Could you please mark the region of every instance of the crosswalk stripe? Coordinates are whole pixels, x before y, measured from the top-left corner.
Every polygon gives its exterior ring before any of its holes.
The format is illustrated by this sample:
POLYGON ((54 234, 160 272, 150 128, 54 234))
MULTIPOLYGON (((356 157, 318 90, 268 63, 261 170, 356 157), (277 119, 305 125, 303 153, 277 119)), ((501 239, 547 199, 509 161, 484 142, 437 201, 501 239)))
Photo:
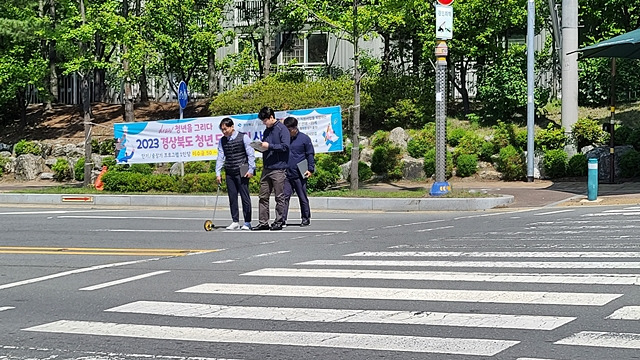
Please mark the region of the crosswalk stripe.
POLYGON ((640 252, 548 252, 461 252, 451 251, 447 252, 437 251, 430 252, 426 251, 401 251, 395 252, 382 251, 378 252, 360 252, 344 255, 347 257, 485 257, 492 258, 496 257, 525 258, 635 258, 640 257, 640 252))
POLYGON ((496 273, 460 272, 412 271, 376 270, 328 269, 301 269, 279 268, 265 268, 249 272, 241 275, 248 276, 301 277, 313 278, 317 277, 324 278, 369 279, 413 280, 426 281, 453 281, 531 283, 560 284, 616 285, 640 285, 640 274, 561 274, 539 273, 496 273))
POLYGON ((0 307, 0 311, 4 311, 13 309, 16 307, 7 306, 3 306, 5 307, 0 307))
POLYGON ((296 263, 296 265, 312 265, 335 266, 383 266, 406 267, 459 267, 500 268, 526 268, 563 269, 636 269, 640 268, 640 262, 529 262, 525 261, 521 262, 509 261, 413 261, 409 260, 405 261, 385 260, 314 260, 304 262, 296 263))
POLYGON ((519 341, 505 340, 454 338, 364 334, 319 332, 289 331, 266 331, 164 326, 98 322, 62 320, 24 329, 26 331, 55 333, 126 337, 137 338, 224 343, 244 343, 293 346, 342 348, 408 352, 485 356, 493 356, 519 343, 519 341))
POLYGON ((605 319, 624 320, 640 320, 640 306, 624 306, 613 313, 605 319))
POLYGON ((395 300, 438 301, 465 302, 531 304, 579 305, 588 306, 602 306, 622 296, 622 294, 551 292, 505 291, 429 289, 392 288, 351 287, 277 285, 253 284, 207 283, 176 291, 187 293, 221 294, 271 296, 333 298, 368 299, 395 300))
POLYGON ((598 347, 617 348, 640 349, 640 334, 634 333, 599 332, 595 331, 583 331, 555 342, 554 344, 598 347))
POLYGON ((232 306, 190 303, 143 301, 138 301, 105 310, 111 312, 134 313, 156 315, 205 318, 221 318, 287 321, 339 323, 370 323, 416 325, 518 329, 535 330, 552 330, 577 319, 573 317, 493 314, 477 314, 409 311, 353 310, 309 308, 267 307, 232 306))

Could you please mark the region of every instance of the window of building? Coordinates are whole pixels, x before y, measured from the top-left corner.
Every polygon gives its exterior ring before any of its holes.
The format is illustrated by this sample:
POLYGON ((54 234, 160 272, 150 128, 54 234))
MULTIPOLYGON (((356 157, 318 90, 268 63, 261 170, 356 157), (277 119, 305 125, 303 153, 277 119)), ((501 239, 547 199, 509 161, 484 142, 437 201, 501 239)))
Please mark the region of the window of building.
POLYGON ((318 64, 325 64, 327 60, 328 42, 328 38, 327 34, 310 34, 304 37, 294 36, 290 39, 288 44, 284 48, 281 55, 281 64, 286 64, 294 60, 299 64, 305 65, 318 64))

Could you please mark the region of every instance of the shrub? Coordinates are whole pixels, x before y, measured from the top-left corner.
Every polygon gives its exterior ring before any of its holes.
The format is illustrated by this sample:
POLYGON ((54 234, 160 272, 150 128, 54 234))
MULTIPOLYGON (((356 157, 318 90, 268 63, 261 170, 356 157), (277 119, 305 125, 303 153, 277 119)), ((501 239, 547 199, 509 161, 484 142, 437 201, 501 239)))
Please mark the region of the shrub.
POLYGON ((317 191, 322 191, 327 189, 336 184, 339 178, 338 174, 330 172, 322 168, 317 167, 315 173, 309 178, 307 183, 307 187, 310 192, 317 191))
POLYGON ((183 177, 178 180, 177 188, 178 192, 185 193, 216 193, 218 185, 216 175, 213 173, 204 173, 202 174, 187 174, 183 177))
POLYGON ((548 150, 559 149, 564 149, 566 144, 567 138, 564 128, 558 126, 551 122, 550 122, 545 129, 539 130, 535 135, 535 149, 545 152, 548 150))
POLYGON ((512 181, 513 180, 521 180, 525 178, 526 174, 526 165, 523 152, 512 145, 500 149, 499 156, 497 162, 497 170, 502 173, 504 180, 512 181))
POLYGON ((527 129, 517 129, 516 127, 515 132, 514 146, 520 149, 525 150, 527 149, 528 136, 528 132, 527 129))
POLYGON ((496 153, 496 149, 495 145, 491 142, 487 141, 483 141, 480 152, 480 159, 484 161, 490 162, 491 161, 491 157, 496 153))
POLYGON ((461 154, 456 161, 456 174, 461 177, 467 177, 472 175, 477 172, 477 156, 474 154, 461 154))
MULTIPOLYGON (((363 182, 369 180, 373 176, 373 172, 369 166, 365 163, 359 160, 358 165, 358 178, 359 182, 363 182)), ((348 176, 346 181, 350 181, 350 176, 348 176)))
POLYGON ((382 130, 378 130, 371 136, 370 141, 370 146, 374 148, 379 146, 383 146, 388 143, 390 133, 387 131, 382 130))
POLYGON ((155 166, 152 164, 145 163, 142 163, 138 164, 131 164, 129 167, 128 171, 135 172, 133 173, 138 173, 148 175, 152 174, 155 166))
POLYGON ((413 133, 407 143, 407 151, 409 155, 415 158, 420 158, 424 156, 428 150, 435 148, 436 144, 435 133, 435 123, 428 123, 425 127, 425 129, 420 130, 413 133))
POLYGON ((104 158, 103 158, 102 162, 103 166, 107 166, 108 170, 114 169, 117 163, 116 158, 112 156, 108 156, 104 158))
POLYGON ((367 95, 361 102, 362 106, 361 117, 366 120, 363 124, 369 125, 371 129, 379 129, 390 130, 397 127, 420 129, 435 115, 435 104, 432 97, 435 86, 435 77, 409 76, 391 73, 387 75, 369 76, 362 80, 362 92, 367 95))
POLYGON ((463 137, 467 134, 467 130, 466 130, 462 128, 455 128, 448 132, 447 133, 447 142, 450 146, 454 147, 458 146, 459 143, 462 137, 463 137))
POLYGON ((112 139, 107 139, 100 142, 98 146, 98 151, 100 155, 110 155, 115 153, 115 139, 111 138, 112 139))
POLYGON ((397 167, 400 161, 401 149, 390 144, 375 147, 372 157, 371 165, 371 169, 374 173, 382 175, 386 175, 397 167))
POLYGON ((480 136, 473 132, 467 132, 460 140, 460 142, 454 151, 454 159, 463 154, 480 154, 482 150, 482 146, 485 141, 480 136))
MULTIPOLYGON (((209 167, 206 161, 192 161, 192 162, 188 162, 184 163, 184 172, 185 174, 189 174, 206 173, 209 167)), ((215 164, 213 168, 215 172, 215 164)))
POLYGON ((602 128, 600 123, 594 119, 586 118, 580 118, 572 127, 572 132, 571 134, 573 143, 574 143, 579 151, 584 147, 590 145, 596 145, 606 143, 608 135, 602 128))
POLYGON ((6 167, 10 160, 6 157, 2 156, 0 156, 0 176, 2 176, 4 172, 6 167))
POLYGON ((68 160, 64 158, 57 158, 56 162, 53 166, 52 169, 54 173, 54 179, 58 181, 63 181, 71 177, 71 170, 70 165, 68 160))
POLYGON ((158 191, 167 192, 177 192, 178 186, 178 180, 174 177, 167 174, 153 174, 148 177, 150 189, 158 191))
POLYGON ((562 149, 556 149, 552 150, 549 150, 544 153, 543 167, 546 176, 553 179, 562 177, 566 176, 567 170, 567 156, 566 152, 562 149))
POLYGON ((84 174, 85 158, 83 157, 79 159, 78 160, 74 166, 74 179, 78 181, 83 181, 84 179, 84 174))
POLYGON ((585 154, 576 154, 569 159, 567 167, 567 175, 577 177, 586 176, 588 171, 587 166, 588 162, 587 158, 585 154))
MULTIPOLYGON (((423 168, 425 172, 425 177, 429 178, 435 175, 436 169, 436 150, 435 148, 428 151, 427 152, 424 157, 424 163, 423 168)), ((453 158, 451 152, 446 152, 445 169, 445 177, 449 179, 452 175, 453 169, 453 158)))
POLYGON ((498 121, 497 125, 493 126, 493 139, 492 141, 495 146, 500 149, 504 148, 510 145, 515 145, 516 141, 515 128, 514 124, 498 121))
POLYGON ((628 141, 630 136, 633 131, 633 129, 627 126, 623 125, 619 126, 614 129, 614 145, 616 146, 630 144, 628 141))
POLYGON ((32 141, 28 141, 23 139, 16 143, 14 147, 14 151, 17 156, 25 154, 41 155, 42 149, 40 145, 32 141))
MULTIPOLYGON (((211 103, 210 110, 213 115, 224 115, 250 113, 254 113, 266 104, 277 110, 287 110, 334 106, 339 105, 345 110, 353 104, 353 82, 348 76, 337 79, 330 79, 324 78, 313 81, 279 81, 276 76, 271 76, 259 81, 224 92, 215 97, 211 103)), ((362 101, 366 102, 368 96, 363 92, 362 101)))
POLYGON ((635 150, 631 150, 620 157, 620 164, 621 176, 627 178, 636 177, 640 175, 640 152, 635 150))
POLYGON ((627 137, 627 144, 631 145, 633 146, 635 150, 640 150, 640 127, 636 129, 632 130, 630 134, 627 137))
POLYGON ((320 168, 321 169, 337 174, 340 172, 339 165, 341 165, 341 160, 342 160, 340 156, 333 155, 332 153, 320 153, 315 155, 314 159, 315 161, 316 169, 320 168))
POLYGON ((139 173, 127 171, 109 171, 103 175, 102 180, 104 184, 104 190, 115 192, 145 192, 149 191, 151 187, 150 176, 139 173))

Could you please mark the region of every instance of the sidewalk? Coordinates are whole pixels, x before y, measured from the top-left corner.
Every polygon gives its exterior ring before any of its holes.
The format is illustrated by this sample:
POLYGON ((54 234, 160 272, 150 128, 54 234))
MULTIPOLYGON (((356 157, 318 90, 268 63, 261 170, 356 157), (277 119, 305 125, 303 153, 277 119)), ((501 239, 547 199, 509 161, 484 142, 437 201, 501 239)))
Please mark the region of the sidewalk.
MULTIPOLYGON (((499 207, 520 208, 553 206, 628 205, 640 204, 640 182, 627 182, 619 184, 599 184, 598 197, 594 202, 586 200, 587 184, 580 182, 553 182, 546 180, 537 180, 531 183, 523 182, 506 182, 492 181, 484 182, 472 181, 450 182, 453 189, 486 193, 494 196, 471 198, 439 198, 427 197, 405 198, 348 198, 310 197, 311 208, 322 210, 416 211, 462 211, 485 210, 499 207)), ((39 204, 48 205, 71 204, 81 204, 115 206, 143 206, 213 208, 216 198, 215 194, 205 195, 142 195, 96 194, 81 195, 75 194, 40 194, 16 193, 14 191, 56 186, 61 184, 48 181, 36 181, 22 183, 14 182, 10 183, 4 182, 0 183, 0 204, 39 204)), ((404 182, 389 183, 362 184, 359 188, 380 191, 415 190, 423 190, 425 194, 429 191, 431 183, 404 182)), ((218 202, 218 207, 228 207, 228 201, 226 194, 221 193, 218 202)), ((291 203, 293 209, 297 209, 299 203, 294 199, 291 203)), ((252 205, 257 207, 257 196, 252 196, 252 205)))

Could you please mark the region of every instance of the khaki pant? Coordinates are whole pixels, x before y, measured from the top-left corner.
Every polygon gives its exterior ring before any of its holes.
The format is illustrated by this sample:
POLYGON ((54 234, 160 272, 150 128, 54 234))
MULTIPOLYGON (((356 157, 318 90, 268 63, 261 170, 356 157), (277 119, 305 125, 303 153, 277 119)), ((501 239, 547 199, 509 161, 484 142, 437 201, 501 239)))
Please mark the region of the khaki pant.
POLYGON ((260 180, 259 201, 259 225, 267 224, 268 226, 270 213, 269 209, 270 193, 275 192, 276 207, 275 205, 276 216, 274 222, 281 223, 283 219, 283 214, 285 205, 284 184, 286 180, 286 169, 264 169, 260 180))

